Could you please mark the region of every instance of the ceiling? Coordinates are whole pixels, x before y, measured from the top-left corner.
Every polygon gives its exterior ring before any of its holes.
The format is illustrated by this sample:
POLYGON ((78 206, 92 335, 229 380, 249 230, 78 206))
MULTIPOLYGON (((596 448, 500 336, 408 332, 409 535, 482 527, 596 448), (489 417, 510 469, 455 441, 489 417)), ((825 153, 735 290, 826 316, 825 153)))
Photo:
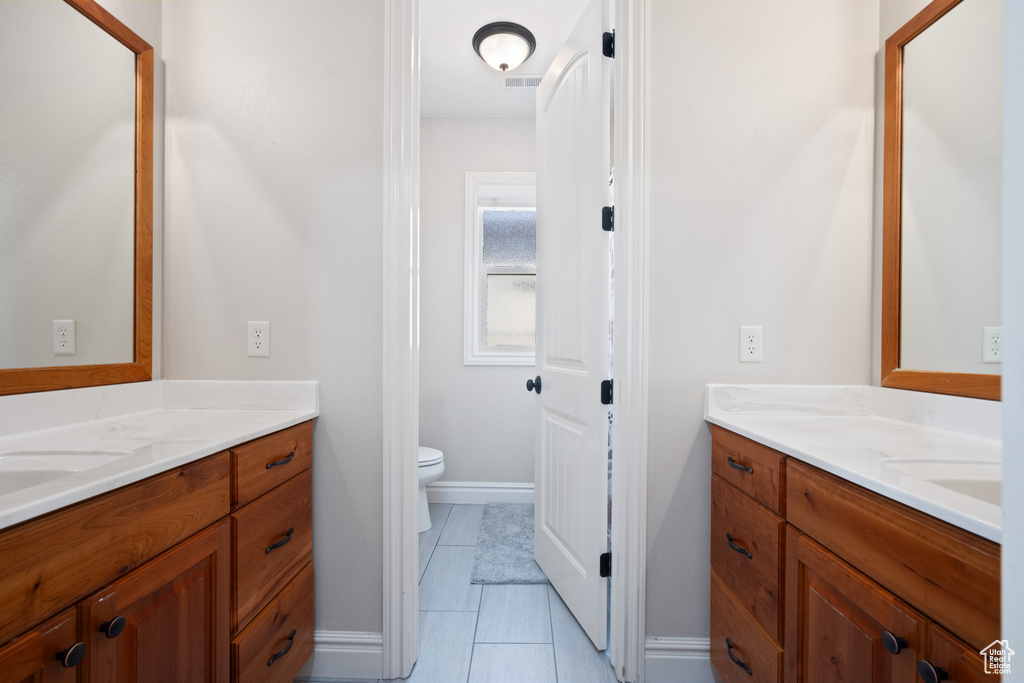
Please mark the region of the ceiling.
POLYGON ((482 26, 497 21, 510 21, 523 25, 534 34, 537 44, 534 54, 522 65, 507 75, 544 74, 587 5, 587 0, 421 0, 420 9, 421 34, 421 117, 535 117, 535 88, 502 89, 505 75, 491 68, 477 56, 472 47, 473 34, 482 26))

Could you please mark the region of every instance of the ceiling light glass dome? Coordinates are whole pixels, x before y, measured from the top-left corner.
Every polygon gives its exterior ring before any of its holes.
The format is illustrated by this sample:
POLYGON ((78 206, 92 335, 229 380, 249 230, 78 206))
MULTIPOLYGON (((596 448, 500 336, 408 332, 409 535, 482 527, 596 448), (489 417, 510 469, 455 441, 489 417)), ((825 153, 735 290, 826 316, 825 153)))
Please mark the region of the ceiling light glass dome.
POLYGON ((536 46, 536 41, 532 33, 523 26, 509 22, 497 22, 486 25, 477 31, 473 39, 474 50, 487 64, 499 71, 508 71, 517 68, 533 54, 536 46))

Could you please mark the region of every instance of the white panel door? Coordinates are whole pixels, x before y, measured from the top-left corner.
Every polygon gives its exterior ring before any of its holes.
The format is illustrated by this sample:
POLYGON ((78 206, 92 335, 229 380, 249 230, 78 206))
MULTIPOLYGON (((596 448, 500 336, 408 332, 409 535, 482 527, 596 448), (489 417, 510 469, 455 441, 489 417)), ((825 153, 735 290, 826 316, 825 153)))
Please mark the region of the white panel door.
POLYGON ((602 55, 602 0, 592 0, 538 89, 537 248, 537 337, 536 374, 542 378, 541 391, 537 397, 535 471, 535 559, 598 649, 606 649, 607 579, 599 577, 599 557, 607 548, 608 407, 600 402, 600 383, 609 377, 609 234, 601 229, 601 211, 608 199, 610 115, 610 60, 602 55))

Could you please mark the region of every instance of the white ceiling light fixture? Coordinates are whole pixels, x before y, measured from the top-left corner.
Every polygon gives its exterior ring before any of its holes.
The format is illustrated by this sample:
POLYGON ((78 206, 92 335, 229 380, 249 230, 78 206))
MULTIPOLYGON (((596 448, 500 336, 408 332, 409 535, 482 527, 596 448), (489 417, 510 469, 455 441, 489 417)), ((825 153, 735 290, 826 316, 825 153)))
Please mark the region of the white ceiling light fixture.
POLYGON ((503 72, 517 68, 532 55, 536 47, 536 40, 532 33, 523 26, 510 22, 496 22, 484 26, 477 31, 473 38, 473 46, 476 53, 489 65, 495 69, 503 72))

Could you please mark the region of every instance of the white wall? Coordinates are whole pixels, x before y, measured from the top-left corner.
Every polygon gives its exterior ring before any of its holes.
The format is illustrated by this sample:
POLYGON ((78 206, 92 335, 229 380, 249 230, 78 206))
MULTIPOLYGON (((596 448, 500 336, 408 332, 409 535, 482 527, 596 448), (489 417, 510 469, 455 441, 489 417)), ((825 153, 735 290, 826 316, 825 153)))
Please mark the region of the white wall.
POLYGON ((321 415, 314 431, 314 518, 318 629, 379 632, 382 628, 382 250, 384 78, 384 3, 373 0, 344 2, 163 3, 167 89, 167 229, 164 238, 164 375, 174 379, 314 379, 320 382, 321 415), (271 357, 246 357, 247 320, 271 321, 271 357))
POLYGON ((697 0, 652 2, 650 30, 650 261, 647 636, 706 637, 708 632, 710 436, 703 419, 703 388, 707 382, 867 383, 871 348, 872 152, 874 129, 874 57, 878 44, 878 5, 857 0, 823 3, 697 0), (738 363, 739 325, 763 325, 763 363, 738 363))
POLYGON ((465 202, 465 172, 470 171, 535 171, 535 123, 533 118, 425 118, 421 120, 420 261, 421 346, 420 351, 420 444, 441 449, 445 455, 444 481, 533 482, 533 435, 534 395, 525 390, 525 380, 533 376, 533 367, 463 366, 465 202))

